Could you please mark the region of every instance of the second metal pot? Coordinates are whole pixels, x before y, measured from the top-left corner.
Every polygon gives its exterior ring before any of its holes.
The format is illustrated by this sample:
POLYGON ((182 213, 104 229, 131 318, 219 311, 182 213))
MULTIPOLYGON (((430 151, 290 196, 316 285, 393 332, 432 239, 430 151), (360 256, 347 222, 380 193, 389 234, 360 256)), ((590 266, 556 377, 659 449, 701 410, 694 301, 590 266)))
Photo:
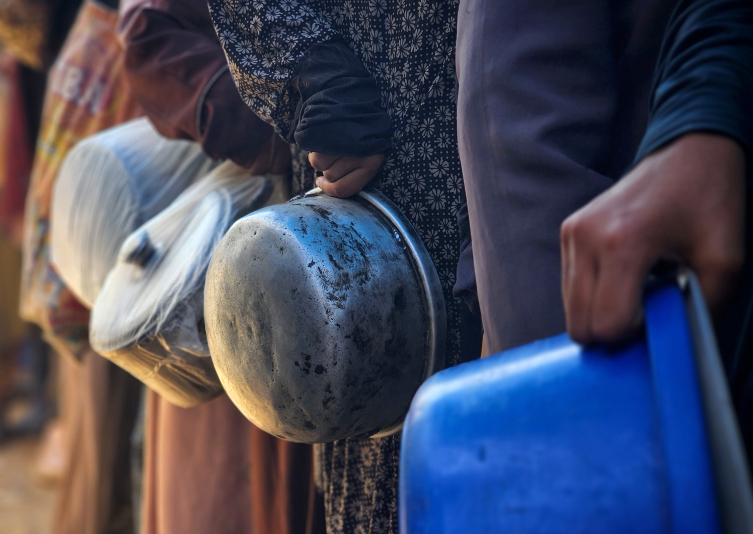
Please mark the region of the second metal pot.
POLYGON ((297 442, 326 442, 349 437, 385 436, 399 429, 416 390, 427 377, 443 367, 446 324, 444 302, 438 276, 424 246, 401 212, 381 194, 370 189, 349 200, 328 197, 317 190, 288 203, 260 210, 236 222, 216 249, 208 271, 205 292, 205 316, 209 347, 219 378, 231 399, 251 422, 275 436, 297 442))

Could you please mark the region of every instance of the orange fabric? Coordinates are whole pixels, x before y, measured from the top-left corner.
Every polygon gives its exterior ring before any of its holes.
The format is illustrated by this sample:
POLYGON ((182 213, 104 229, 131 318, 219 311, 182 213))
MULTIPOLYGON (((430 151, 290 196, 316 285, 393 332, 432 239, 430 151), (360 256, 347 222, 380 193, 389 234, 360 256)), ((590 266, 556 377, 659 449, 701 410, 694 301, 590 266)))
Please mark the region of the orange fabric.
POLYGON ((116 12, 88 1, 83 7, 59 56, 50 73, 41 126, 26 206, 24 230, 24 258, 21 305, 21 314, 27 320, 39 324, 46 332, 49 340, 59 352, 79 358, 88 346, 88 310, 81 305, 64 285, 50 264, 49 243, 49 223, 52 192, 57 173, 67 153, 78 141, 95 133, 141 115, 140 107, 131 96, 124 76, 121 50, 116 33, 118 16, 116 12))

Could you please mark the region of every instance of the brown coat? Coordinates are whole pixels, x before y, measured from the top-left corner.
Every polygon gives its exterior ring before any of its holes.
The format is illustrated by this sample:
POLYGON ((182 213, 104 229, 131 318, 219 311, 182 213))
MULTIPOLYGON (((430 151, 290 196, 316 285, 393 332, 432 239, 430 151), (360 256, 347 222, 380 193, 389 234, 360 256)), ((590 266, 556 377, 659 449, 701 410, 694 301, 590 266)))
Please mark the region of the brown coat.
POLYGON ((260 119, 243 103, 230 75, 225 57, 213 27, 205 0, 122 0, 119 32, 125 51, 125 65, 127 77, 133 95, 141 104, 158 131, 167 138, 195 140, 200 143, 207 154, 214 159, 228 158, 243 166, 249 166, 261 147, 271 136, 272 128, 260 119))

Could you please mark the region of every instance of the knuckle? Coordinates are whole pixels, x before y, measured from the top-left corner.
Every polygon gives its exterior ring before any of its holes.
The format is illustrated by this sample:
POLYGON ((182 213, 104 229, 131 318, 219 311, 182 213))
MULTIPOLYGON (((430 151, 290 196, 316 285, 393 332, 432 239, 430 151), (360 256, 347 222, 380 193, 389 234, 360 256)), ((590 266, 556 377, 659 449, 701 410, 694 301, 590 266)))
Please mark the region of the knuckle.
POLYGON ((610 216, 606 217, 585 211, 577 213, 565 220, 561 227, 561 239, 571 241, 579 247, 586 247, 612 254, 624 252, 635 244, 636 238, 641 233, 627 218, 616 216, 610 216))
POLYGON ((569 238, 576 244, 587 242, 591 239, 593 234, 592 225, 589 219, 579 215, 577 215, 568 221, 567 233, 569 238))
POLYGON ((332 191, 331 196, 334 196, 338 198, 346 198, 347 188, 347 183, 343 180, 336 182, 332 185, 331 190, 332 191))
POLYGON ((612 253, 618 252, 623 250, 630 245, 632 235, 630 227, 618 220, 610 223, 598 230, 600 246, 606 251, 612 253))
POLYGON ((576 227, 578 223, 576 217, 570 216, 561 224, 560 229, 560 236, 561 240, 565 240, 570 238, 574 235, 576 227))
POLYGON ((313 168, 319 171, 325 171, 330 168, 333 162, 332 157, 325 154, 315 153, 313 152, 308 155, 309 162, 313 168))
POLYGON ((633 315, 619 310, 612 310, 612 311, 595 315, 592 326, 591 331, 594 338, 602 342, 609 342, 616 341, 624 337, 628 331, 631 325, 630 317, 633 315))
POLYGON ((696 268, 707 275, 719 277, 725 277, 734 275, 742 268, 744 260, 744 254, 740 251, 729 251, 714 249, 705 251, 698 258, 696 268))

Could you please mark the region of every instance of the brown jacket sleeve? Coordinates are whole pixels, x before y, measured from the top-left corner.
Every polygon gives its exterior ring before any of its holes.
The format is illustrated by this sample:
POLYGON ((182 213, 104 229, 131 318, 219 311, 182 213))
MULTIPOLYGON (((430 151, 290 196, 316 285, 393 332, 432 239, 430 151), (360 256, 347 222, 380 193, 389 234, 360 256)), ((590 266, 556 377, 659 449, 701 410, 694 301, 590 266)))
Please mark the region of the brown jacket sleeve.
POLYGON ((249 166, 262 146, 272 135, 272 128, 256 116, 242 100, 228 70, 227 62, 211 22, 206 0, 126 0, 121 3, 119 34, 124 46, 127 78, 133 93, 158 131, 168 138, 195 140, 201 144, 205 152, 212 158, 229 158, 240 165, 249 166))

